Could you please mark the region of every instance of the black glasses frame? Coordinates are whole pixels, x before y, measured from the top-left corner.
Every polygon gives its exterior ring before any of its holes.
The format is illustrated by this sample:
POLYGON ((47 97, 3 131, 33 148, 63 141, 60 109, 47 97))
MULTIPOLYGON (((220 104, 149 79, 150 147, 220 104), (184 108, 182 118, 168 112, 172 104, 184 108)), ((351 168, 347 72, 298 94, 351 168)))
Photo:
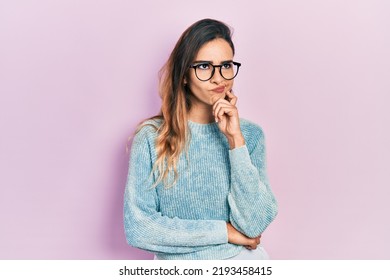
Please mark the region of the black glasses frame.
POLYGON ((228 79, 229 78, 225 78, 222 73, 222 66, 224 66, 224 64, 216 65, 212 65, 214 64, 203 62, 190 65, 189 67, 194 69, 196 77, 201 81, 207 81, 211 79, 214 76, 216 67, 219 67, 219 72, 222 77, 226 80, 230 80, 234 79, 237 75, 238 74, 241 63, 232 61, 231 63, 232 63, 237 66, 237 71, 233 77, 228 79), (198 65, 205 65, 203 64, 207 64, 213 67, 210 78, 209 78, 205 80, 199 78, 196 70, 198 65))

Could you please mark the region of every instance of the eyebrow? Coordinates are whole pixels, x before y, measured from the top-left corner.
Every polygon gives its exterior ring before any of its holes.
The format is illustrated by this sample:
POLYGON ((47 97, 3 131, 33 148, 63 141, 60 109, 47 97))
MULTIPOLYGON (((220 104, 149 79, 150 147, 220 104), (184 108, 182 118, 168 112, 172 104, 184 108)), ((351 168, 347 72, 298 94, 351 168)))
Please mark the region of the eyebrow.
MULTIPOLYGON (((207 63, 212 64, 212 61, 202 60, 197 60, 199 61, 194 61, 193 64, 198 64, 207 63)), ((220 64, 229 63, 234 61, 232 60, 227 60, 220 62, 220 64)))

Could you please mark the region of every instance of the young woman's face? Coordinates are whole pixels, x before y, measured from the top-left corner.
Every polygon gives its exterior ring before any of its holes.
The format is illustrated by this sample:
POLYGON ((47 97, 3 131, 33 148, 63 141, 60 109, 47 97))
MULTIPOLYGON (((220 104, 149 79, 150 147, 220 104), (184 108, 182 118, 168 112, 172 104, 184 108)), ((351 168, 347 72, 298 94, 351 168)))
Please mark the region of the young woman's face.
MULTIPOLYGON (((219 67, 216 67, 212 78, 206 81, 202 81, 198 79, 195 73, 195 69, 191 68, 189 70, 189 78, 188 85, 192 94, 191 98, 193 106, 212 105, 217 100, 226 96, 226 92, 232 88, 233 84, 233 80, 227 80, 221 76, 219 67)), ((220 65, 233 60, 233 52, 228 42, 223 39, 217 38, 203 45, 196 56, 193 64, 197 64, 205 62, 208 62, 213 65, 220 65)), ((205 66, 204 63, 196 73, 200 73, 205 66)))

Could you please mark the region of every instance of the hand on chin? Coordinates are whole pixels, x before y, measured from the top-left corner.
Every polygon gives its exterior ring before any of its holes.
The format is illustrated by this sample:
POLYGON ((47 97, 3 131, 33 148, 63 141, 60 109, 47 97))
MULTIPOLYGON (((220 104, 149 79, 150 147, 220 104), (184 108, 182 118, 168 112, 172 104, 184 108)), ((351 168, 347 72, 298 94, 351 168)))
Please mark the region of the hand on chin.
POLYGON ((222 98, 225 98, 226 94, 224 93, 226 92, 218 94, 213 94, 211 97, 211 105, 214 105, 216 101, 222 98))

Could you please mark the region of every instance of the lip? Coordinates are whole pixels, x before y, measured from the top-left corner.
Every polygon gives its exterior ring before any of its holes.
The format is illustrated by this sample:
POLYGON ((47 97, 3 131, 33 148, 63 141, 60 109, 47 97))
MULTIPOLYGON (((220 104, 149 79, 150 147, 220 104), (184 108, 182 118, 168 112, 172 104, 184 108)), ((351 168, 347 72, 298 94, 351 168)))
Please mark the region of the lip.
POLYGON ((218 87, 211 90, 214 92, 219 93, 223 93, 225 90, 225 86, 220 86, 222 87, 218 87))

